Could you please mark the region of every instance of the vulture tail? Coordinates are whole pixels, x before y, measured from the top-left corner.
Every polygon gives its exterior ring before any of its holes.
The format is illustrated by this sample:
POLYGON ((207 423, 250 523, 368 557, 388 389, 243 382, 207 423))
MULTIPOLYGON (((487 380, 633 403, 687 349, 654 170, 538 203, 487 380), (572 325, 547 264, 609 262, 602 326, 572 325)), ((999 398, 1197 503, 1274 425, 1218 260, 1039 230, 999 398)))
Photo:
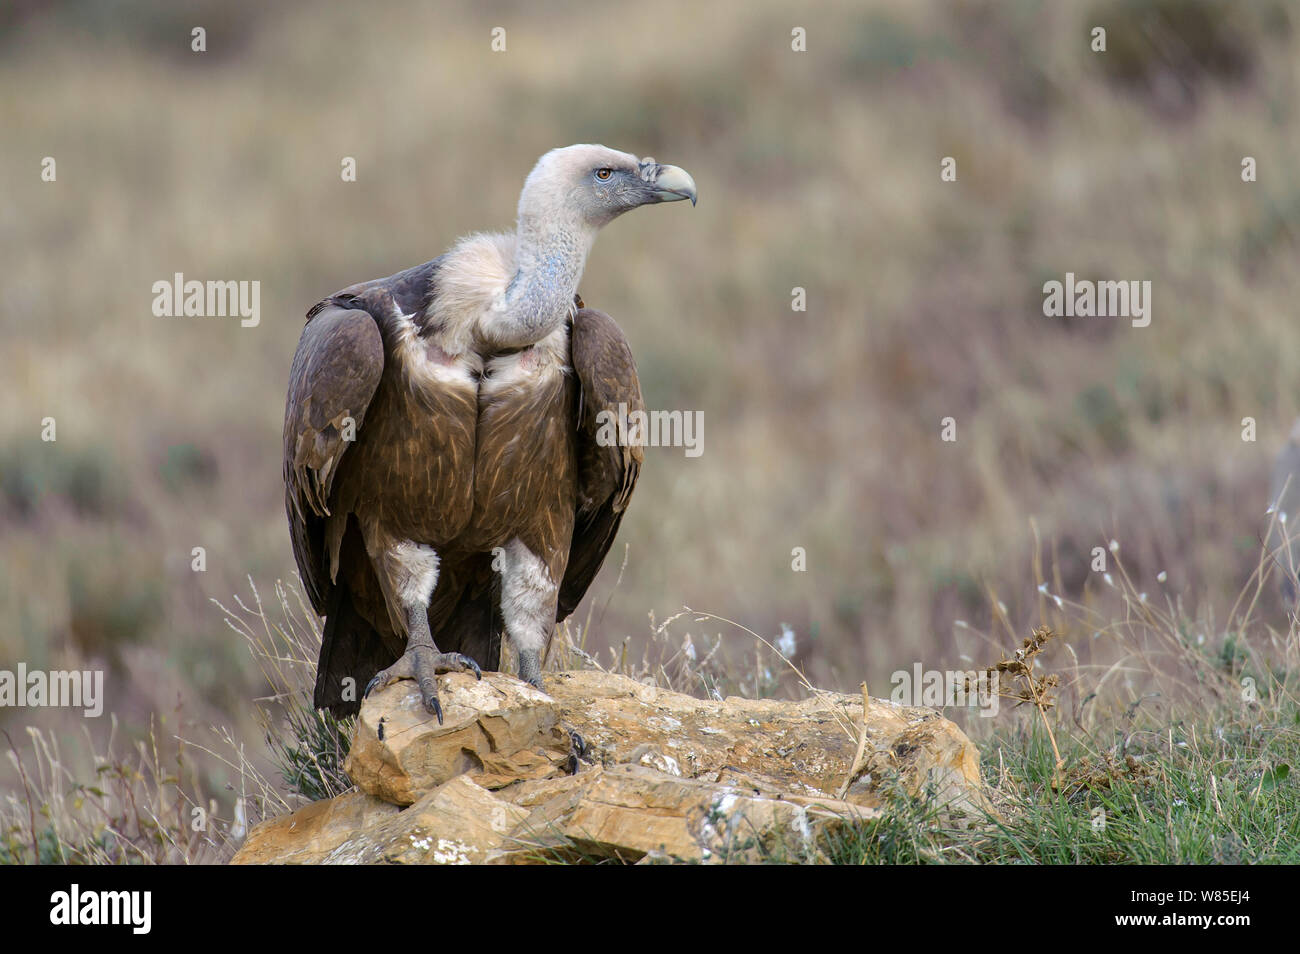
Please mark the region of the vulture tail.
POLYGON ((429 616, 433 638, 442 652, 459 652, 475 660, 484 670, 500 671, 503 621, 500 612, 500 590, 499 575, 490 569, 490 556, 482 555, 456 565, 443 565, 448 571, 445 590, 442 580, 429 608, 429 616))
POLYGON ((314 692, 314 704, 317 709, 327 709, 338 718, 359 712, 361 696, 370 680, 376 673, 394 662, 395 658, 378 633, 354 608, 348 588, 344 585, 335 585, 327 608, 314 692), (354 680, 349 686, 343 681, 349 678, 354 680))

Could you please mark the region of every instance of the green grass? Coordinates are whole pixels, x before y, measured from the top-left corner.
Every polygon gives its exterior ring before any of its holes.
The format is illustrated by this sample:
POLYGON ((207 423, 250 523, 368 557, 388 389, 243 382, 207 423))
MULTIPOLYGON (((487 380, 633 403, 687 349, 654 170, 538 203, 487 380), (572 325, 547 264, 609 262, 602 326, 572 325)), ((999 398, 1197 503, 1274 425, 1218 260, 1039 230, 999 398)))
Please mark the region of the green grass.
POLYGON ((877 823, 849 828, 826 842, 823 860, 833 864, 965 863, 970 864, 1295 864, 1300 862, 1300 792, 1288 771, 1300 758, 1300 740, 1293 714, 1290 724, 1257 727, 1205 718, 1170 727, 1164 739, 1152 732, 1149 745, 1133 747, 1126 758, 1099 758, 1089 745, 1068 745, 1062 754, 1074 772, 1068 792, 1052 789, 1054 756, 1043 732, 999 733, 983 745, 985 775, 1000 780, 997 791, 1005 800, 1004 818, 972 831, 943 828, 925 807, 904 808, 877 823))

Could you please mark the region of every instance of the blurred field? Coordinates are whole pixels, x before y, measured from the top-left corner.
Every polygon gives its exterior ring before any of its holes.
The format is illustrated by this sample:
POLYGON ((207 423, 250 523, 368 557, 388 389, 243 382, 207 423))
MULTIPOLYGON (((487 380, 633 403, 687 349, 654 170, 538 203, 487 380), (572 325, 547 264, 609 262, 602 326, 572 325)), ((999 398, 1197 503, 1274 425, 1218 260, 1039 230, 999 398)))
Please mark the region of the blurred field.
MULTIPOLYGON (((1101 614, 1126 610, 1089 566, 1091 548, 1116 540, 1137 591, 1193 606, 1213 636, 1258 563, 1272 458, 1300 411, 1300 149, 1297 14, 1285 4, 973 2, 790 3, 767 0, 700 5, 669 1, 624 9, 580 4, 20 3, 0 13, 0 253, 6 285, 0 300, 0 668, 108 668, 108 707, 132 731, 181 703, 184 721, 235 726, 257 744, 247 704, 267 687, 247 651, 210 602, 294 575, 282 505, 280 434, 287 369, 307 307, 340 287, 430 259, 468 230, 510 227, 520 184, 537 156, 553 146, 591 140, 686 167, 699 183, 700 205, 640 211, 609 227, 593 251, 581 294, 625 326, 649 407, 704 411, 704 455, 652 448, 611 564, 596 583, 587 651, 645 645, 651 625, 687 605, 736 620, 769 639, 792 627, 800 665, 818 685, 888 694, 890 673, 915 662, 956 669, 997 656, 988 643, 1051 621, 1083 664, 1106 662, 1109 651, 1037 586, 1101 614), (192 279, 261 280, 261 324, 153 317, 151 285, 177 271, 192 279), (1044 318, 1042 283, 1065 275, 1153 282, 1153 322, 1044 318), (1109 53, 1089 52, 1088 30, 1108 27, 1109 53), (193 25, 206 25, 208 53, 189 52, 193 25), (490 52, 491 27, 507 28, 507 52, 490 52), (940 441, 940 419, 957 418, 958 442, 940 441), (958 182, 939 181, 943 156, 957 159, 958 182), (358 182, 340 181, 342 157, 357 158, 358 182), (790 51, 793 26, 807 28, 807 53, 790 51), (41 182, 42 157, 56 157, 58 182, 41 182), (1245 155, 1258 160, 1259 182, 1241 182, 1245 155), (58 419, 58 442, 40 442, 45 416, 58 419), (193 546, 207 548, 207 572, 190 571, 193 546), (791 548, 807 548, 807 572, 791 571, 791 548), (807 289, 807 312, 791 312, 793 287, 807 289), (1245 416, 1258 421, 1258 442, 1241 441, 1245 416)), ((80 715, 0 711, 0 727, 75 728, 80 715)), ((1266 586, 1256 618, 1286 631, 1284 607, 1266 586)), ((696 642, 747 638, 716 624, 690 624, 696 642)))

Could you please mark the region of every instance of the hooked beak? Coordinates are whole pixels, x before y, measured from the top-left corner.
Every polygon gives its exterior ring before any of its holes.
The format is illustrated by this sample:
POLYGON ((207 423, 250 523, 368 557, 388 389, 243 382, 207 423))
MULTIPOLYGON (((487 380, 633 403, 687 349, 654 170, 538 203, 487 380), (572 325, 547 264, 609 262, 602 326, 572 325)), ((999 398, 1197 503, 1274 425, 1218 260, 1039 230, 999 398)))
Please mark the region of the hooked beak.
POLYGON ((682 168, 671 165, 659 165, 653 183, 655 200, 661 202, 676 201, 689 198, 693 206, 696 204, 697 196, 696 184, 691 176, 682 168))

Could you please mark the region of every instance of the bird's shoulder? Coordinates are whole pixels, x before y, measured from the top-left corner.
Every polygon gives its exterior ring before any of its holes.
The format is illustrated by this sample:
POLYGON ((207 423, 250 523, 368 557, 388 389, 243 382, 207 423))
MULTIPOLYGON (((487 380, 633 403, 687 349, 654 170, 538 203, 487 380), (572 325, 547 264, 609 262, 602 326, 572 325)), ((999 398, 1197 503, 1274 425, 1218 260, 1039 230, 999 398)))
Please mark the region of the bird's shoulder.
POLYGON ((437 275, 446 257, 445 254, 385 277, 355 283, 343 288, 314 305, 307 313, 308 322, 327 307, 335 306, 366 311, 380 323, 381 327, 394 316, 408 316, 417 322, 421 321, 436 290, 437 275))

